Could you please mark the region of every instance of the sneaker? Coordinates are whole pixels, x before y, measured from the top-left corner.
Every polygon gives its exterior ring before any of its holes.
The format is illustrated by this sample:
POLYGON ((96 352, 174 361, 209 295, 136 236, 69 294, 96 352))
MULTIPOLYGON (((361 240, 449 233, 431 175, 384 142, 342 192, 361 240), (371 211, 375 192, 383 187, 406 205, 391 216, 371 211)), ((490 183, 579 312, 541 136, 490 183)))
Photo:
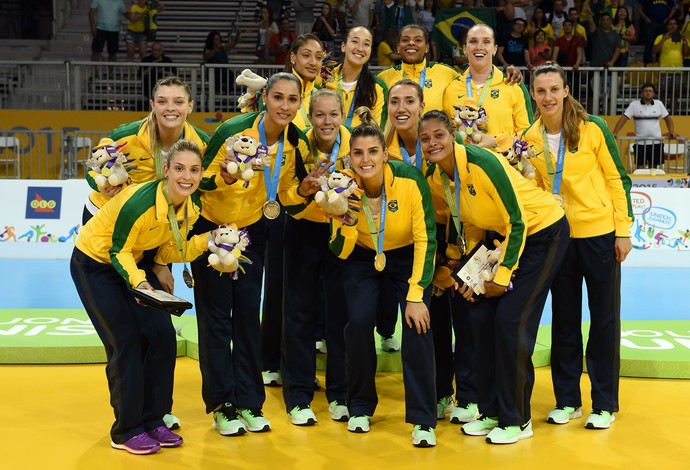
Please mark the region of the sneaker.
POLYGON ((111 441, 111 446, 116 449, 125 450, 132 454, 141 455, 145 455, 155 453, 161 449, 159 442, 151 438, 148 434, 144 432, 134 436, 121 444, 117 444, 111 441))
POLYGON ((348 423, 348 431, 355 433, 366 433, 370 431, 370 417, 363 415, 349 417, 348 423))
POLYGON ((437 419, 445 419, 445 415, 453 409, 453 398, 450 396, 446 396, 439 399, 437 403, 437 419))
POLYGON ((270 422, 264 417, 261 408, 241 408, 239 411, 239 419, 250 432, 265 432, 271 430, 270 422))
POLYGON ((474 403, 469 403, 465 406, 454 406, 451 412, 450 417, 450 422, 454 424, 458 424, 467 423, 474 421, 479 417, 478 405, 474 403))
POLYGON ((563 406, 565 407, 556 407, 548 414, 547 418, 547 422, 551 424, 567 424, 570 419, 574 419, 582 417, 581 407, 574 408, 576 407, 563 406))
POLYGON ((486 442, 493 444, 510 444, 515 443, 520 440, 528 438, 533 436, 531 420, 522 425, 506 426, 497 426, 489 432, 486 438, 486 442))
POLYGON ((432 447, 436 445, 436 438, 435 434, 434 429, 428 426, 419 425, 415 425, 413 429, 412 435, 413 439, 413 446, 418 447, 432 447))
POLYGON ((315 415, 309 405, 298 405, 291 410, 288 414, 290 418, 293 425, 302 426, 308 426, 313 425, 317 423, 317 419, 315 415))
POLYGON ((163 420, 167 428, 171 430, 179 429, 180 427, 180 422, 178 418, 173 414, 169 413, 163 416, 163 420))
POLYGON ((594 409, 588 417, 586 421, 585 428, 590 429, 608 429, 615 420, 615 416, 610 412, 603 410, 598 410, 594 409))
POLYGON ((263 382, 265 386, 277 387, 282 385, 282 379, 280 371, 276 370, 267 370, 262 373, 263 382))
POLYGON ((239 418, 235 407, 230 403, 223 403, 214 413, 214 417, 213 428, 217 430, 222 436, 240 436, 246 433, 246 428, 239 418))
POLYGON ((401 346, 400 342, 392 336, 390 337, 381 339, 381 350, 385 352, 390 352, 388 353, 396 352, 400 350, 401 346))
POLYGON ((323 354, 327 354, 327 350, 326 341, 322 339, 321 340, 317 340, 315 343, 315 348, 317 352, 323 354))
POLYGON ((147 432, 149 437, 157 441, 161 447, 180 447, 183 443, 183 438, 169 430, 167 426, 161 426, 159 427, 147 432))
POLYGON ((349 412, 345 401, 335 400, 329 403, 329 411, 333 421, 343 422, 349 420, 349 412))
POLYGON ((461 430, 464 434, 472 436, 481 436, 488 435, 498 424, 497 418, 487 417, 482 418, 465 424, 461 427, 461 430))

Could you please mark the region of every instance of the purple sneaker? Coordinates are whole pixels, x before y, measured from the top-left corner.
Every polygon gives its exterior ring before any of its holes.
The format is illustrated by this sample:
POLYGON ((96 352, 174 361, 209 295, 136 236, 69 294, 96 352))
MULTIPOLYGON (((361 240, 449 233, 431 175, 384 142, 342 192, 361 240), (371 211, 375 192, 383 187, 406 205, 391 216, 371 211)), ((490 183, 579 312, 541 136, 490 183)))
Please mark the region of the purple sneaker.
POLYGON ((159 443, 161 447, 177 447, 183 445, 183 438, 177 434, 172 432, 165 426, 161 426, 159 427, 147 432, 148 436, 153 439, 159 443))
POLYGON ((146 433, 141 433, 129 439, 121 444, 117 444, 111 441, 111 446, 116 449, 125 450, 132 454, 143 455, 155 453, 161 449, 160 444, 146 433))

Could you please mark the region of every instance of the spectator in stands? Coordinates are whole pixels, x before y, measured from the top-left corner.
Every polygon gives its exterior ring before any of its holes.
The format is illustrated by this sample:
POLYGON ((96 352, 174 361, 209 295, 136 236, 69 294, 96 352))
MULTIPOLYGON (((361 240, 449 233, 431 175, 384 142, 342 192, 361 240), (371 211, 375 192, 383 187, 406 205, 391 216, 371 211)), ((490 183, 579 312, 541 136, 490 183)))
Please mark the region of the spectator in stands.
POLYGON ((529 61, 527 64, 528 68, 531 69, 543 64, 552 57, 552 50, 548 43, 546 43, 546 31, 539 29, 534 33, 534 45, 529 48, 529 61))
POLYGON ((347 29, 346 16, 347 18, 347 6, 345 0, 325 0, 325 4, 326 3, 330 4, 332 13, 332 20, 334 21, 334 25, 337 21, 337 30, 343 38, 346 33, 347 29))
POLYGON ((146 21, 145 19, 147 37, 149 41, 155 41, 156 39, 158 28, 158 21, 157 17, 159 13, 163 12, 165 9, 165 5, 160 1, 156 0, 152 0, 148 2, 148 17, 146 21))
POLYGON ((148 4, 147 0, 136 0, 131 7, 129 11, 129 22, 126 35, 127 55, 127 62, 134 62, 135 46, 138 52, 141 61, 146 56, 147 43, 147 38, 145 21, 148 17, 148 4))
POLYGON ((616 67, 627 67, 628 63, 630 44, 630 42, 636 40, 636 31, 634 26, 631 21, 629 11, 626 6, 620 5, 617 9, 615 15, 615 20, 613 25, 613 29, 618 32, 621 38, 620 54, 615 64, 616 67))
POLYGON ((630 103, 616 124, 612 134, 616 137, 624 125, 629 119, 633 119, 636 137, 658 137, 660 140, 636 140, 634 146, 635 162, 636 168, 653 168, 664 163, 663 145, 661 141, 662 134, 659 122, 662 118, 666 122, 669 138, 676 137, 674 123, 671 116, 662 102, 654 99, 655 93, 655 88, 653 84, 647 83, 641 86, 640 95, 640 100, 635 100, 630 103))
MULTIPOLYGON (((165 76, 176 75, 177 72, 175 67, 141 67, 141 75, 143 79, 143 91, 147 99, 146 104, 148 104, 148 99, 153 97, 151 95, 153 88, 160 78, 165 76)), ((163 53, 163 45, 159 42, 153 42, 151 50, 151 54, 147 55, 142 61, 144 63, 171 63, 174 61, 163 53)))
MULTIPOLYGON (((685 21, 681 30, 681 34, 683 34, 690 45, 690 13, 686 17, 685 21)), ((684 54, 683 63, 683 67, 690 67, 690 53, 684 54)))
POLYGON ((321 14, 316 20, 312 28, 312 32, 318 37, 323 44, 326 51, 334 52, 334 39, 336 32, 335 18, 331 3, 324 3, 321 8, 321 14))
POLYGON ((674 16, 677 11, 676 0, 668 0, 664 1, 654 0, 637 0, 636 7, 639 16, 640 34, 640 41, 644 46, 644 54, 643 58, 645 66, 646 65, 656 62, 654 49, 655 38, 664 34, 666 21, 674 16))
POLYGON ((386 29, 386 20, 388 17, 388 11, 393 8, 395 8, 395 0, 376 0, 374 15, 374 28, 375 36, 374 43, 377 44, 385 40, 388 29, 386 29))
POLYGON ((529 43, 530 47, 534 46, 534 37, 537 30, 540 29, 544 31, 546 35, 546 44, 552 44, 554 39, 554 32, 552 26, 548 22, 543 9, 538 6, 534 9, 531 21, 529 22, 524 34, 529 38, 529 43))
POLYGON ((118 51, 119 45, 120 16, 123 15, 128 18, 129 14, 122 0, 93 0, 89 12, 89 17, 90 31, 93 38, 91 48, 92 52, 91 59, 94 62, 100 61, 103 50, 107 42, 108 61, 112 62, 116 61, 116 56, 118 51))
POLYGON ((590 66, 597 67, 613 67, 617 60, 620 54, 620 35, 612 27, 612 20, 611 16, 608 12, 604 12, 599 15, 599 27, 597 27, 594 21, 594 14, 590 11, 588 16, 589 30, 591 43, 596 45, 592 50, 590 61, 590 66))
POLYGON ((377 48, 377 65, 382 66, 391 66, 401 62, 401 56, 397 51, 396 47, 398 40, 398 35, 395 29, 390 29, 386 34, 385 40, 380 42, 377 48))
POLYGON ((505 68, 509 65, 519 66, 525 66, 529 61, 529 56, 528 39, 523 34, 527 23, 523 18, 514 19, 511 33, 499 44, 497 52, 497 59, 505 68))
POLYGON ((385 18, 383 27, 385 32, 392 28, 399 31, 406 25, 416 23, 413 8, 408 5, 405 0, 396 0, 396 3, 390 7, 387 7, 385 11, 385 18))
MULTIPOLYGON (((237 37, 231 42, 223 43, 221 34, 217 31, 211 31, 207 36, 203 51, 203 55, 204 63, 209 64, 228 64, 228 53, 237 43, 238 39, 237 37)), ((220 68, 213 68, 215 80, 215 90, 218 92, 227 88, 227 85, 233 82, 232 72, 228 69, 220 68)))
POLYGON ((363 26, 368 28, 372 26, 374 22, 374 14, 375 0, 348 0, 348 12, 352 20, 352 27, 363 26))
POLYGON ((497 42, 500 42, 509 35, 512 30, 512 21, 514 18, 514 6, 507 0, 482 0, 483 6, 490 8, 494 11, 496 22, 495 30, 497 34, 497 42))
MULTIPOLYGON (((666 34, 657 36, 654 42, 653 52, 659 55, 659 66, 663 68, 676 67, 683 67, 683 56, 690 54, 690 49, 685 35, 681 34, 678 30, 678 22, 675 18, 671 18, 666 21, 666 34)), ((682 75, 680 72, 671 72, 669 73, 660 73, 659 81, 660 79, 659 87, 660 99, 667 104, 671 114, 676 114, 678 110, 678 105, 677 101, 680 96, 681 89, 682 75)))
POLYGON ((580 91, 580 74, 579 69, 584 59, 584 43, 581 37, 574 35, 574 27, 573 23, 570 19, 566 19, 563 23, 562 27, 563 35, 556 39, 551 60, 557 63, 563 67, 572 67, 573 71, 566 74, 569 87, 574 98, 579 101, 580 91))
POLYGON ((273 12, 266 6, 262 6, 260 10, 256 46, 256 55, 258 63, 269 63, 269 55, 267 45, 271 37, 279 31, 277 24, 273 21, 273 12))
POLYGON ((286 62, 292 43, 296 38, 296 34, 290 31, 290 21, 289 17, 283 17, 281 20, 280 31, 271 37, 268 44, 269 55, 273 58, 274 63, 284 66, 286 62))
POLYGON ((554 36, 558 37, 562 26, 567 16, 564 11, 565 4, 564 0, 554 0, 553 7, 553 11, 549 17, 549 20, 554 32, 554 36))
MULTIPOLYGON (((578 22, 579 18, 579 12, 577 8, 569 8, 568 18, 571 20, 574 27, 573 34, 582 38, 585 47, 587 43, 587 30, 583 25, 578 22)), ((563 37, 564 33, 562 29, 559 33, 558 37, 563 37)))
POLYGON ((297 35, 299 35, 311 32, 311 30, 315 20, 314 13, 314 7, 316 3, 316 0, 293 0, 293 9, 295 13, 295 31, 297 35))

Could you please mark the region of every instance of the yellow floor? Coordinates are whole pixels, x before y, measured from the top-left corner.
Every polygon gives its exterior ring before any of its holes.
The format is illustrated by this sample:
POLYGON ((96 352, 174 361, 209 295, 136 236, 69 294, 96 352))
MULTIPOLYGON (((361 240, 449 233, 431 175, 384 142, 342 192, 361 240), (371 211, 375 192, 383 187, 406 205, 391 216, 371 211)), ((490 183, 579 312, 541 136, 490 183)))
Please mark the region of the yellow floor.
MULTIPOLYGON (((396 469, 416 468, 422 470, 467 468, 536 469, 645 469, 690 468, 690 406, 690 381, 624 378, 621 382, 621 412, 609 431, 584 430, 584 418, 563 426, 546 425, 544 418, 553 405, 549 368, 541 368, 536 371, 537 382, 533 399, 534 437, 510 446, 491 446, 481 438, 461 435, 457 426, 442 420, 437 428, 438 445, 432 449, 414 449, 411 444, 411 426, 403 423, 402 378, 401 373, 385 373, 378 376, 380 403, 369 434, 348 433, 344 424, 330 421, 323 392, 318 392, 312 405, 320 422, 314 427, 302 428, 290 425, 285 413, 280 389, 269 389, 264 412, 274 425, 271 433, 223 438, 211 429, 211 418, 204 414, 200 393, 200 377, 197 361, 181 357, 177 362, 174 411, 182 419, 183 448, 163 450, 152 456, 136 456, 110 448, 108 433, 112 420, 103 365, 0 366, 0 468, 5 469, 187 469, 339 469, 343 468, 396 469)), ((586 375, 582 380, 584 391, 589 389, 586 375)), ((586 397, 585 412, 589 412, 589 401, 586 397)))

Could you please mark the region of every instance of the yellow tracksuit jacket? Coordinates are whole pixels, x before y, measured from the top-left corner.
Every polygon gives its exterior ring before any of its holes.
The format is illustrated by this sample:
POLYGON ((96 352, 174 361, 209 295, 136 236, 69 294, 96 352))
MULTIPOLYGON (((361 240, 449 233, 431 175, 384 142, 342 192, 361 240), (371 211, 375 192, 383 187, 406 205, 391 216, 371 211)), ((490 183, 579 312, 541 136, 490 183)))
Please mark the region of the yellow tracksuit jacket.
MULTIPOLYGON (((154 261, 159 264, 194 260, 207 250, 207 233, 192 237, 186 244, 185 260, 181 259, 179 250, 171 230, 168 215, 168 204, 162 190, 163 181, 154 181, 142 184, 129 186, 114 197, 82 228, 75 244, 78 249, 96 261, 112 265, 132 287, 146 280, 145 271, 138 268, 137 263, 142 259, 144 251, 159 248, 154 261)), ((176 212, 176 217, 183 240, 198 218, 201 209, 198 193, 194 193, 176 212)))
MULTIPOLYGON (((530 126, 534 119, 530 96, 528 90, 523 84, 517 85, 507 85, 504 81, 504 75, 497 67, 493 66, 493 75, 490 85, 490 90, 482 106, 485 110, 488 120, 485 126, 480 126, 480 130, 494 137, 502 133, 508 133, 512 135, 519 134, 530 126)), ((454 112, 454 106, 460 104, 460 100, 467 96, 467 77, 470 72, 469 68, 447 86, 443 98, 443 110, 452 120, 454 112)), ((471 84, 473 97, 479 101, 483 88, 478 90, 473 80, 471 84)))
MULTIPOLYGON (((602 235, 615 231, 616 237, 629 237, 633 218, 630 195, 631 181, 625 170, 619 155, 615 139, 603 119, 596 116, 588 115, 589 121, 580 123, 580 140, 576 149, 566 148, 562 175, 561 192, 566 199, 565 212, 571 228, 571 238, 585 238, 602 235)), ((551 194, 552 188, 546 164, 541 128, 543 123, 538 119, 522 136, 536 152, 536 156, 530 159, 536 169, 537 174, 536 179, 538 185, 551 194)), ((549 151, 555 170, 557 155, 549 151)))
MULTIPOLYGON (((429 187, 422 173, 416 168, 402 162, 390 161, 384 167, 384 182, 387 201, 383 251, 393 250, 414 244, 414 256, 412 273, 409 279, 409 289, 406 297, 407 301, 422 302, 423 290, 431 284, 434 270, 434 261, 436 249, 436 226, 429 187)), ((353 251, 355 244, 370 250, 374 250, 372 236, 364 214, 360 212, 356 226, 344 226, 337 220, 333 219, 331 223, 331 235, 329 246, 332 252, 342 259, 346 259, 353 251)))
MULTIPOLYGON (((242 181, 237 181, 230 185, 226 184, 220 175, 219 163, 225 160, 227 153, 225 141, 228 137, 238 134, 247 129, 252 128, 258 130, 259 119, 263 113, 248 113, 234 117, 222 124, 214 134, 206 149, 204 156, 204 178, 200 187, 203 192, 201 198, 203 205, 202 216, 215 224, 234 223, 239 227, 245 227, 258 221, 262 216, 262 208, 267 200, 267 192, 263 172, 257 170, 248 187, 244 189, 242 181)), ((292 124, 285 128, 283 136, 284 142, 283 155, 277 156, 278 145, 275 145, 269 154, 271 161, 269 177, 272 176, 276 158, 281 158, 282 164, 279 177, 279 195, 282 187, 295 187, 291 190, 296 193, 295 177, 295 158, 308 154, 309 150, 305 135, 292 124)))
MULTIPOLYGON (((381 123, 381 115, 385 102, 383 87, 380 81, 377 77, 373 77, 376 82, 375 88, 376 92, 375 101, 371 109, 375 118, 377 123, 381 123)), ((352 90, 348 92, 343 89, 341 91, 341 97, 343 102, 345 118, 346 119, 353 102, 357 88, 356 85, 352 90)), ((329 81, 325 84, 326 88, 331 89, 338 92, 338 82, 341 78, 342 63, 332 70, 333 80, 329 81)), ((355 113, 349 126, 349 127, 353 128, 361 124, 360 118, 355 113)), ((356 104, 353 108, 353 114, 357 107, 356 104)))
MULTIPOLYGON (((132 183, 141 183, 156 180, 156 149, 150 148, 150 133, 145 119, 118 126, 107 138, 100 139, 99 146, 110 145, 116 146, 127 143, 122 152, 128 154, 126 166, 132 183)), ((186 121, 181 137, 195 142, 203 152, 210 138, 206 133, 186 121)), ((89 199, 96 207, 101 208, 110 198, 101 192, 94 179, 98 174, 90 170, 85 176, 88 183, 94 191, 90 194, 89 199)))
MULTIPOLYGON (((455 160, 461 184, 460 195, 460 216, 468 246, 475 246, 482 238, 485 230, 492 230, 504 236, 503 249, 494 282, 507 287, 514 271, 518 268, 519 260, 527 237, 555 223, 564 216, 563 211, 551 196, 536 186, 509 165, 505 159, 488 150, 474 146, 465 146, 454 143, 455 160)), ((440 169, 436 167, 430 177, 433 197, 440 198, 447 204, 440 176, 440 169)), ((455 243, 457 236, 452 225, 448 243, 455 243)))

